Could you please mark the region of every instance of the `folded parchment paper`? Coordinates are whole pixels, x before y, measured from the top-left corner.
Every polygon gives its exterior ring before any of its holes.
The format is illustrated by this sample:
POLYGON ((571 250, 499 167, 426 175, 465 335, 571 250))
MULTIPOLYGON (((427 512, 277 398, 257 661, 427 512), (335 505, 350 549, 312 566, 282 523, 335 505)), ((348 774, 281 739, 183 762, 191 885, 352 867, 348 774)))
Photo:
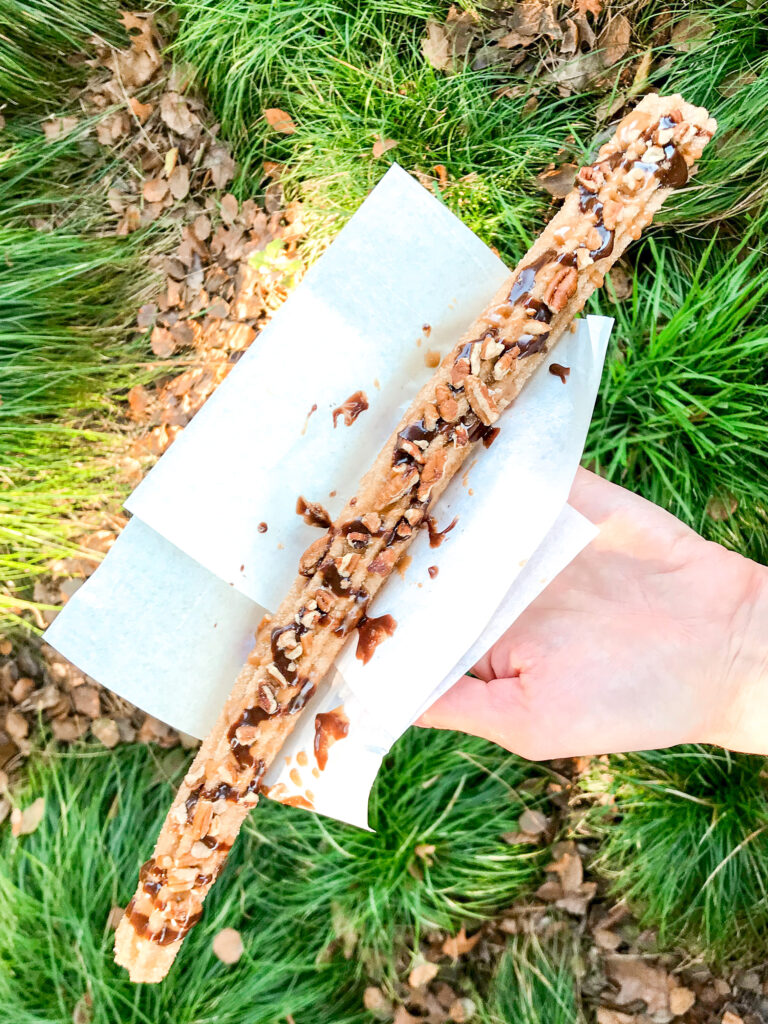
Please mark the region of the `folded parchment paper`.
MULTIPOLYGON (((426 351, 447 351, 508 274, 500 260, 437 200, 396 165, 387 174, 201 411, 126 502, 134 516, 98 571, 79 589, 46 633, 48 642, 87 673, 149 712, 195 736, 208 732, 251 645, 253 631, 263 612, 276 607, 294 578, 299 555, 317 535, 294 512, 299 493, 337 514, 420 386, 429 376, 426 351), (358 389, 366 393, 370 406, 351 427, 333 425, 332 410, 358 389)), ((323 684, 266 780, 280 797, 301 796, 320 812, 366 827, 368 793, 384 752, 423 709, 474 661, 594 535, 594 528, 565 504, 589 424, 611 325, 605 318, 588 317, 556 346, 556 361, 572 368, 566 384, 542 367, 500 422, 501 434, 449 487, 437 508, 441 527, 458 514, 458 524, 436 551, 425 534, 412 543, 408 567, 392 577, 372 607, 372 614, 392 613, 399 626, 365 667, 354 657, 354 640, 340 657, 335 675, 323 684), (313 755, 314 714, 342 705, 350 721, 349 736, 331 746, 326 769, 319 773, 313 755)))

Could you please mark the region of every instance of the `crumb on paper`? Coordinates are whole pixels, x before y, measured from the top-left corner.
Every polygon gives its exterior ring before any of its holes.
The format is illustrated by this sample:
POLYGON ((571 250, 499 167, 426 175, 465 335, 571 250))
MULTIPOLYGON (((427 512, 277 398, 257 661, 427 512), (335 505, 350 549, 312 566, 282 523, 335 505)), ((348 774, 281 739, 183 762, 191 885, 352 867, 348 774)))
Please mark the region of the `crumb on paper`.
POLYGON ((259 533, 263 534, 268 531, 268 524, 263 521, 258 524, 257 529, 259 533))
POLYGON ((431 579, 436 578, 439 572, 439 568, 436 564, 428 567, 428 573, 431 579))
POLYGON ((378 379, 379 378, 375 378, 373 384, 374 382, 374 387, 378 390, 380 390, 381 385, 378 379))
POLYGON ((405 579, 406 573, 412 562, 412 556, 406 554, 401 557, 396 566, 396 570, 403 579, 405 579))
POLYGON ((416 341, 416 347, 421 347, 422 339, 421 335, 416 341))
POLYGON ((432 329, 430 324, 422 324, 422 331, 426 337, 429 337, 432 329))
POLYGON ((434 349, 430 349, 425 352, 424 357, 425 365, 429 368, 436 368, 440 362, 440 352, 434 349))
POLYGON ((468 489, 468 494, 469 496, 473 496, 474 494, 474 490, 471 488, 468 489))
POLYGON ((337 427, 339 417, 343 417, 344 424, 349 427, 356 421, 360 414, 369 408, 368 400, 364 391, 359 390, 350 395, 345 401, 332 412, 334 429, 337 427))

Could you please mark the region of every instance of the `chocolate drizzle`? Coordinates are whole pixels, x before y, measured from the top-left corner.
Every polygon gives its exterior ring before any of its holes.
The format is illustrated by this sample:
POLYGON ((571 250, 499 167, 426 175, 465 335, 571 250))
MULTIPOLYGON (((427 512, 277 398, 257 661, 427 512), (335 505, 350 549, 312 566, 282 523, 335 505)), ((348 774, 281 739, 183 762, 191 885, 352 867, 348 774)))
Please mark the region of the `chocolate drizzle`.
POLYGON ((318 767, 322 771, 326 768, 329 747, 335 742, 347 736, 349 729, 349 720, 343 710, 342 706, 329 712, 319 713, 315 716, 314 752, 318 767))
POLYGON ((304 521, 307 525, 320 527, 326 529, 331 526, 332 520, 326 509, 318 503, 308 502, 303 496, 299 496, 296 503, 296 513, 303 517, 304 521))
POLYGON ((570 368, 559 363, 553 362, 549 367, 549 373, 559 377, 563 384, 565 384, 567 378, 570 373, 570 368))
POLYGON ((430 548, 438 548, 445 539, 446 535, 454 529, 458 522, 458 517, 455 517, 448 526, 441 531, 437 527, 436 519, 430 515, 425 518, 425 524, 428 529, 430 548))
POLYGON ((387 614, 372 618, 363 615, 358 624, 359 633, 356 654, 356 658, 365 664, 369 662, 378 645, 387 637, 393 635, 397 625, 396 620, 390 615, 387 614))

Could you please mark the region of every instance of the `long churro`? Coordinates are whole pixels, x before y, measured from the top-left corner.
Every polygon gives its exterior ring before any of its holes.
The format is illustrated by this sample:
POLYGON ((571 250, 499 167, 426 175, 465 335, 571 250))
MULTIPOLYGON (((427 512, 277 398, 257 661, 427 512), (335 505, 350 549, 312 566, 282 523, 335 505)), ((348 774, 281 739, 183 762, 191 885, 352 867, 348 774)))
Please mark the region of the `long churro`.
POLYGON ((393 627, 392 617, 368 618, 365 611, 419 529, 432 525, 429 513, 450 479, 477 445, 493 441, 501 412, 511 403, 630 242, 638 238, 672 190, 683 185, 717 126, 704 109, 688 106, 680 96, 649 95, 623 120, 593 163, 580 169, 573 192, 483 313, 473 323, 416 398, 337 520, 303 553, 296 582, 272 618, 261 622, 253 649, 211 734, 203 743, 166 818, 152 858, 141 868, 139 884, 116 931, 116 958, 136 981, 157 982, 167 974, 184 936, 201 917, 204 898, 222 868, 244 818, 258 800, 260 782, 306 704, 351 633, 357 628, 364 660, 393 627))

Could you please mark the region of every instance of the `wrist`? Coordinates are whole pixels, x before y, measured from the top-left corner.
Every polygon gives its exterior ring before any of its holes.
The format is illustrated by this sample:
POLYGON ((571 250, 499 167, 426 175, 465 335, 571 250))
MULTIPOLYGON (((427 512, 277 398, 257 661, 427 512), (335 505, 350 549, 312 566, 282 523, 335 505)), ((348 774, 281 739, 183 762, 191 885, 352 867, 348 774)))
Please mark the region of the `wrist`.
POLYGON ((768 754, 768 568, 743 558, 744 584, 741 596, 727 621, 726 631, 721 640, 721 656, 725 655, 724 672, 719 698, 713 705, 719 708, 718 722, 714 722, 711 741, 732 750, 758 754, 768 754))

